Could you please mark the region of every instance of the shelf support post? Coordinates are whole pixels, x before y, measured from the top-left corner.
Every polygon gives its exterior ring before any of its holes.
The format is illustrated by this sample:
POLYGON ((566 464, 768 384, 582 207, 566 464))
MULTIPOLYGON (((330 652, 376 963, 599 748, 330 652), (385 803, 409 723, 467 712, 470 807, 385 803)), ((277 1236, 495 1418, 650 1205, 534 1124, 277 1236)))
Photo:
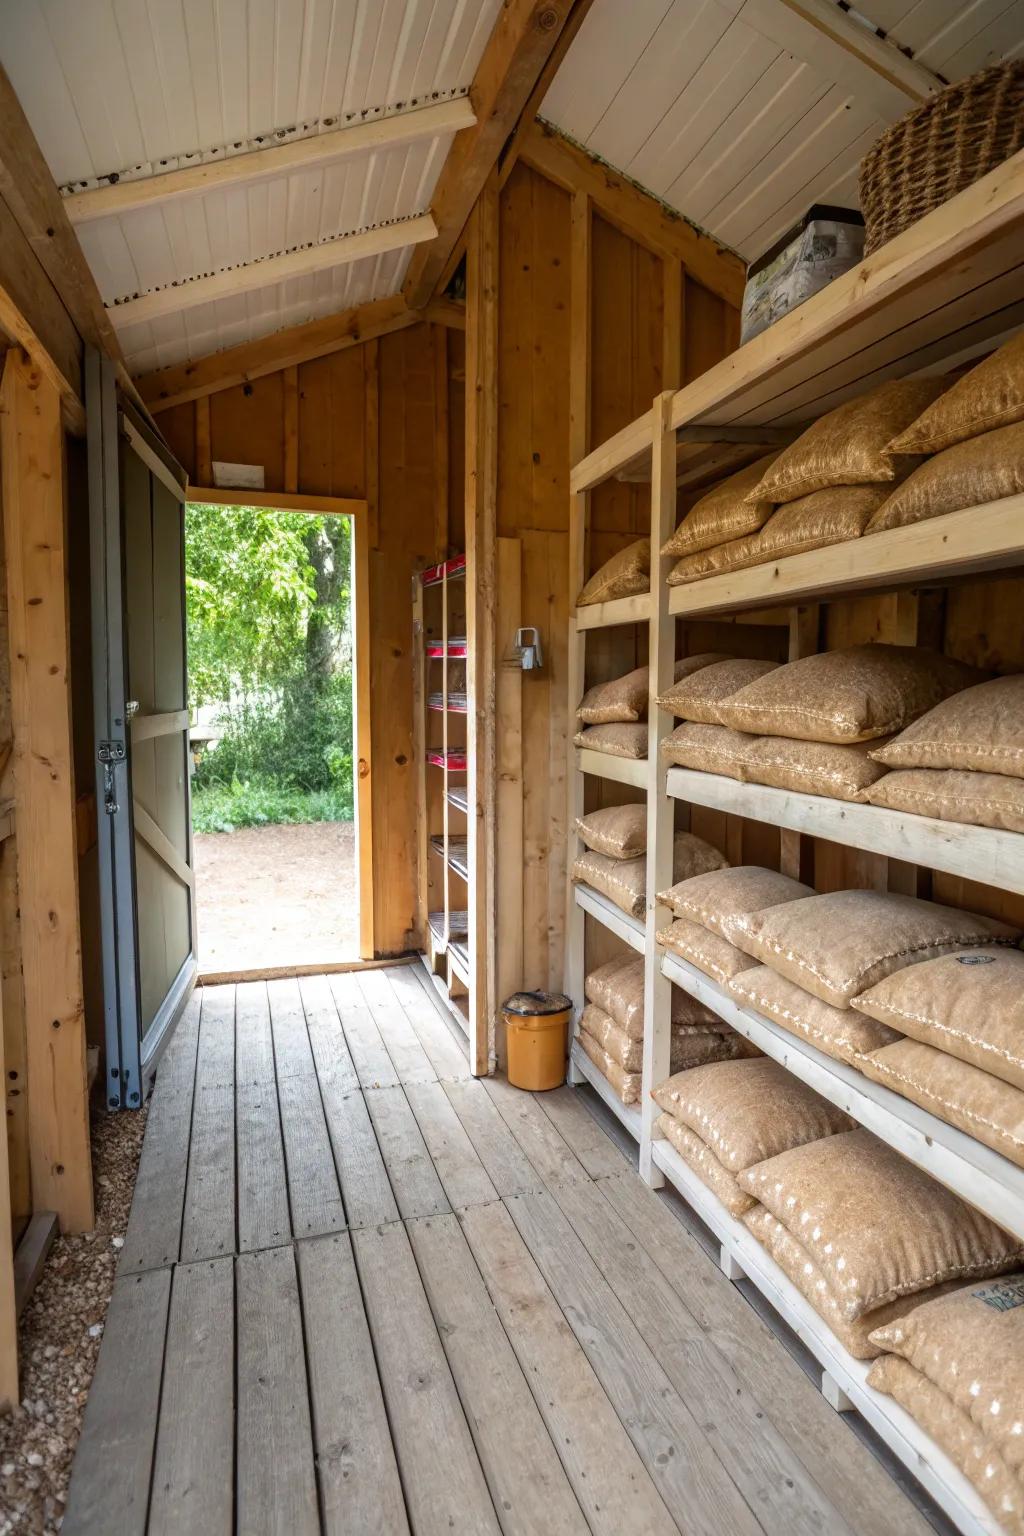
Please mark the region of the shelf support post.
POLYGON ((660 740, 671 730, 670 718, 655 702, 672 684, 675 653, 675 622, 668 612, 668 572, 672 562, 659 553, 674 529, 676 510, 676 473, 675 432, 671 423, 673 392, 669 390, 656 397, 652 411, 651 542, 651 586, 649 636, 646 915, 644 1018, 640 1164, 641 1175, 651 1187, 661 1187, 665 1178, 652 1160, 652 1144, 658 1108, 651 1097, 651 1088, 665 1079, 670 1073, 671 1018, 671 984, 662 973, 656 935, 672 921, 670 911, 657 903, 657 894, 671 886, 673 874, 674 803, 667 795, 666 766, 660 754, 660 740))
MULTIPOLYGON (((582 847, 576 828, 577 818, 585 813, 585 775, 579 770, 573 738, 575 717, 585 686, 586 633, 577 628, 575 602, 586 578, 589 492, 570 495, 569 542, 569 590, 567 779, 568 789, 567 826, 567 907, 566 911, 564 989, 575 1005, 571 1034, 575 1037, 578 1011, 582 1008, 585 976, 585 913, 575 902, 571 868, 582 847)), ((579 190, 572 195, 570 265, 570 464, 576 464, 588 452, 590 431, 590 333, 591 207, 588 193, 579 190)), ((585 1080, 569 1056, 568 1078, 570 1084, 578 1085, 585 1080)))

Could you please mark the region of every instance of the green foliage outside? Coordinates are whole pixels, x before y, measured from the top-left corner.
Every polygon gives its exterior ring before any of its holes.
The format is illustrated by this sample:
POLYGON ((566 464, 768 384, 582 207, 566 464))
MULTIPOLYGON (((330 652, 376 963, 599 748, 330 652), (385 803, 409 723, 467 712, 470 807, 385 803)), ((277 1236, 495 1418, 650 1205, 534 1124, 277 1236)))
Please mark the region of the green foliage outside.
POLYGON ((193 820, 197 831, 229 831, 239 827, 353 818, 352 656, 349 634, 351 551, 350 520, 260 509, 188 505, 186 519, 186 582, 191 706, 218 705, 214 723, 220 741, 202 751, 193 781, 193 820))

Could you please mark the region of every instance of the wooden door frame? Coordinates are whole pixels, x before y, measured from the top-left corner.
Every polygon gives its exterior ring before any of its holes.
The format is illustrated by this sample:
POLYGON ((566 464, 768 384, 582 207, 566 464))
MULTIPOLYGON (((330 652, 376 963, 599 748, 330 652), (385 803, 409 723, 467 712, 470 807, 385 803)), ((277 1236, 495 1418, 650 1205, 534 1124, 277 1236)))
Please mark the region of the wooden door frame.
POLYGON ((362 960, 373 960, 375 953, 373 870, 373 844, 371 697, 369 658, 370 621, 369 608, 369 557, 372 534, 368 499, 195 486, 189 483, 185 501, 231 507, 258 506, 273 510, 344 516, 352 519, 354 640, 354 777, 359 915, 359 955, 362 960))

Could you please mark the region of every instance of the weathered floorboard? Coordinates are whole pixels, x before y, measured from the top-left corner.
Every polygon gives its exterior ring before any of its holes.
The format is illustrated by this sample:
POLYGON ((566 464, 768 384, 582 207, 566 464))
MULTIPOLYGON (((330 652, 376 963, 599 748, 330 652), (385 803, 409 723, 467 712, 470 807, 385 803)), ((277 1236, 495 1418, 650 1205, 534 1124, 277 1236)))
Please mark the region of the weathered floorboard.
POLYGON ((331 990, 338 1010, 345 1038, 357 1072, 359 1082, 363 1089, 398 1086, 399 1078, 376 1024, 363 999, 354 975, 341 973, 329 977, 331 990))
POLYGON ((161 1374, 171 1277, 171 1269, 163 1268, 121 1278, 115 1282, 98 1363, 86 1406, 62 1530, 69 1536, 94 1536, 100 1532, 117 1532, 119 1536, 142 1536, 146 1529, 147 1508, 160 1393, 161 1374))
POLYGON ((370 1114, 401 1216, 405 1219, 448 1211, 449 1204, 440 1181, 431 1161, 411 1108, 401 1087, 367 1091, 366 1098, 370 1114))
POLYGON ((435 1082, 405 1085, 405 1093, 421 1132, 429 1154, 451 1206, 456 1210, 472 1204, 482 1204, 498 1199, 497 1192, 441 1084, 435 1082))
POLYGON ((296 1074, 278 1081, 278 1092, 284 1140, 292 1228, 296 1239, 341 1230, 345 1225, 345 1212, 336 1172, 318 1081, 315 1075, 296 1074))
POLYGON ((403 1007, 413 1030, 439 1079, 469 1080, 471 1076, 466 1050, 455 1038, 450 1027, 439 1014, 439 1004, 435 1002, 417 966, 405 966, 386 972, 387 979, 403 1007))
POLYGON ((417 1219, 407 1226, 432 1312, 467 1416, 504 1536, 588 1536, 586 1522, 456 1218, 452 1215, 417 1219))
POLYGON ((322 1085, 329 1082, 344 1093, 358 1089, 359 1081, 346 1041, 337 1009, 326 976, 301 978, 298 984, 317 1075, 322 1085))
POLYGON ((223 1475, 234 1459, 234 1261, 228 1257, 175 1267, 170 1302, 158 1434, 154 1464, 148 1536, 189 1536, 200 1529, 204 1536, 231 1536, 233 1525, 233 1480, 223 1475))
POLYGON ((418 1536, 493 1536, 500 1530, 467 1423, 422 1285, 404 1226, 400 1223, 351 1233, 412 1528, 418 1536))
POLYGON ((320 1529, 299 1295, 292 1247, 279 1247, 236 1259, 237 1299, 237 1531, 280 1536, 319 1536, 320 1529))
POLYGON ((348 1234, 340 1234, 301 1242, 297 1248, 313 1414, 314 1438, 325 1536, 403 1536, 409 1529, 391 1436, 348 1234))
POLYGON ((383 970, 369 970, 359 975, 358 986, 376 1024, 402 1084, 418 1084, 436 1081, 436 1073, 408 1018, 383 970))
POLYGON ((277 1087, 272 1078, 269 1082, 239 1083, 236 1090, 237 1195, 238 1250, 244 1252, 288 1242, 291 1238, 291 1230, 284 1149, 278 1106, 277 1087))
POLYGON ((444 1081, 442 1086, 499 1195, 504 1196, 533 1191, 543 1187, 543 1180, 524 1152, 494 1105, 482 1083, 474 1078, 467 1081, 444 1081))

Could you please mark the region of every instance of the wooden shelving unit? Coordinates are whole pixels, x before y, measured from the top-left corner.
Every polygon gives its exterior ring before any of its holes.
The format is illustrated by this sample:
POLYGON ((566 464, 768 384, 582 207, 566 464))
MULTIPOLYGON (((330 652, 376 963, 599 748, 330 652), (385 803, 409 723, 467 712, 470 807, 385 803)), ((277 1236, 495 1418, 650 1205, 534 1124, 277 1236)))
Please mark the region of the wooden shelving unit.
POLYGON ((746 1276, 818 1357, 830 1402, 859 1411, 963 1532, 993 1534, 999 1529, 958 1471, 894 1404, 865 1386, 866 1367, 852 1359, 742 1225, 734 1221, 656 1132, 651 1087, 668 1076, 672 986, 689 991, 814 1089, 1005 1228, 1024 1237, 1024 1170, 756 1013, 656 942, 672 915, 655 897, 672 883, 672 840, 695 808, 724 814, 741 832, 749 823, 778 831, 782 869, 800 874, 807 838, 876 859, 878 876, 890 889, 913 890, 932 874, 978 882, 998 893, 1024 893, 1024 837, 745 783, 665 765, 658 746, 676 725, 654 703, 672 682, 678 623, 737 620, 737 654, 746 623, 786 625, 790 659, 817 648, 817 605, 866 593, 879 598, 1024 568, 1024 497, 1014 496, 916 525, 678 587, 666 584, 671 564, 657 553, 676 524, 677 492, 728 474, 758 445, 791 437, 796 427, 889 378, 943 371, 988 351, 1024 325, 1024 154, 1019 154, 687 386, 658 396, 649 411, 577 461, 571 475, 570 543, 573 581, 585 580, 590 491, 610 478, 651 483, 651 593, 574 611, 569 628, 569 708, 572 716, 583 693, 589 637, 618 625, 638 625, 650 661, 649 757, 639 764, 572 749, 569 764, 569 867, 580 845, 572 826, 583 810, 590 777, 629 785, 647 795, 647 921, 629 919, 595 891, 569 884, 565 990, 581 1005, 591 924, 645 956, 645 1030, 641 1111, 625 1109, 574 1040, 569 1080, 591 1083, 638 1140, 642 1175, 655 1187, 667 1178, 719 1238, 726 1274, 746 1276))
POLYGON ((419 911, 425 915, 422 959, 435 985, 468 1042, 474 1004, 468 953, 469 914, 474 908, 467 840, 469 750, 466 721, 471 704, 466 626, 466 558, 460 555, 422 571, 414 584, 413 599, 416 658, 416 745, 418 772, 419 911))

